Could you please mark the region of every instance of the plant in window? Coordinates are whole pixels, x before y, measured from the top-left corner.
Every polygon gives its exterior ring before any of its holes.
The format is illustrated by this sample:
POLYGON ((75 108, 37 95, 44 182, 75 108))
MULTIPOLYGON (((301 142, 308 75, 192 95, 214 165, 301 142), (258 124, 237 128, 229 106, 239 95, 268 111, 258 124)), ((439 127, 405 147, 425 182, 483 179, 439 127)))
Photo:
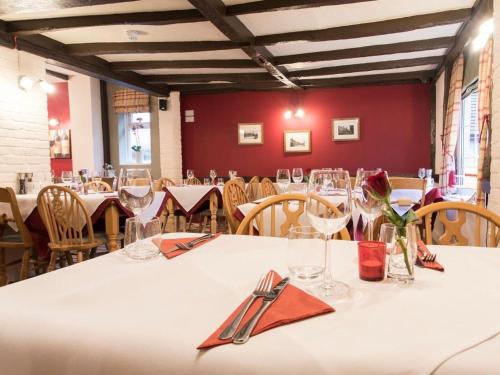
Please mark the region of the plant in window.
POLYGON ((144 128, 144 126, 142 123, 142 118, 137 118, 137 122, 132 123, 131 126, 132 133, 134 134, 135 140, 135 144, 131 146, 132 150, 138 153, 140 152, 142 148, 139 135, 138 130, 144 128))

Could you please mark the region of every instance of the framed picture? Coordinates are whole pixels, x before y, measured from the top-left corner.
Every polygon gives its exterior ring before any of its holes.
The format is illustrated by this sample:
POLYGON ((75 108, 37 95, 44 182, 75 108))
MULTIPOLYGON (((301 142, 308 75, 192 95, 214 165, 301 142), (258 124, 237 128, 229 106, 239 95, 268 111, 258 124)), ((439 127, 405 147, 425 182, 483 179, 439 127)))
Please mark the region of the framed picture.
POLYGON ((343 119, 332 119, 332 141, 341 141, 358 140, 360 139, 359 118, 347 118, 343 119))
POLYGON ((50 157, 56 159, 66 159, 71 158, 71 144, 70 129, 50 129, 49 132, 50 157))
POLYGON ((238 144, 243 145, 254 145, 263 144, 263 123, 242 123, 238 125, 238 144))
POLYGON ((311 152, 311 130, 285 130, 284 135, 284 152, 288 153, 292 153, 311 152))

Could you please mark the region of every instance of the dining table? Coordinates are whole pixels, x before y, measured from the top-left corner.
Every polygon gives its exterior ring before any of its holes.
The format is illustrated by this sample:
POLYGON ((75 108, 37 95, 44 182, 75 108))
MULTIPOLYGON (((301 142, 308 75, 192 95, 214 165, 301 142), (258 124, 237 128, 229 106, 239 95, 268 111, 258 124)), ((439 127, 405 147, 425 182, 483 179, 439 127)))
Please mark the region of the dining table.
MULTIPOLYGON (((228 344, 202 350, 197 349, 250 294, 261 275, 272 269, 284 277, 289 273, 287 266, 287 239, 259 236, 222 235, 170 260, 161 255, 147 261, 133 261, 121 250, 39 276, 0 288, 0 373, 9 375, 48 374, 55 375, 140 374, 280 374, 497 374, 500 367, 500 318, 500 252, 494 248, 439 246, 428 246, 444 267, 445 272, 416 268, 414 283, 400 284, 387 279, 378 283, 360 280, 358 274, 357 243, 353 241, 331 241, 333 276, 350 285, 349 299, 326 301, 336 311, 273 328, 254 336, 244 345, 228 344)), ((184 233, 164 234, 165 240, 197 235, 184 233)), ((309 284, 292 281, 294 286, 309 294, 309 284)))

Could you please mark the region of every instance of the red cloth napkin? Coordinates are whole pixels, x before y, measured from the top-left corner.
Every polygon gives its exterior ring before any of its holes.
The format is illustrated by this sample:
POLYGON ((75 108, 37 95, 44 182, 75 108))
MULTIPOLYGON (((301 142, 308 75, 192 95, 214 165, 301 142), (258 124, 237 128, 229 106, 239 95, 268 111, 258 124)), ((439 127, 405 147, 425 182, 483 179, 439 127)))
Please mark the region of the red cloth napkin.
POLYGON ((187 243, 197 238, 195 237, 184 238, 166 239, 154 239, 153 243, 160 248, 160 250, 167 259, 170 259, 202 246, 218 237, 220 233, 213 237, 195 245, 192 250, 182 250, 180 249, 176 251, 168 252, 176 248, 176 243, 187 243))
MULTIPOLYGON (((251 335, 253 336, 270 329, 286 324, 335 311, 332 307, 328 305, 316 298, 292 285, 288 284, 278 298, 264 314, 259 321, 251 335)), ((206 349, 232 342, 232 339, 220 340, 218 337, 227 325, 237 314, 247 301, 249 299, 245 299, 240 305, 209 338, 197 347, 197 349, 206 349)), ((262 298, 258 298, 252 305, 246 314, 239 326, 240 329, 253 315, 263 303, 262 298)), ((273 270, 274 276, 274 286, 283 278, 273 270)))
MULTIPOLYGON (((422 257, 420 252, 417 252, 418 261, 423 267, 439 271, 444 272, 444 268, 441 264, 436 261, 433 262, 423 261, 423 257, 422 257)), ((417 242, 417 245, 420 251, 425 254, 430 254, 430 252, 424 243, 421 240, 417 242)))

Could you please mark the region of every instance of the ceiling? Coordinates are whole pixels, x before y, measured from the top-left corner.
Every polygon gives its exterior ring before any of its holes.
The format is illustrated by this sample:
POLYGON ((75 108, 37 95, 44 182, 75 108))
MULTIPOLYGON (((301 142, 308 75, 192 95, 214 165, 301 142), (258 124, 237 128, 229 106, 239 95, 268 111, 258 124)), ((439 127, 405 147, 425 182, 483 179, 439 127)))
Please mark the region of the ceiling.
POLYGON ((239 90, 298 89, 368 83, 415 82, 431 80, 457 41, 457 36, 470 20, 481 1, 471 0, 308 0, 268 0, 260 1, 238 0, 150 0, 131 1, 109 0, 46 0, 42 2, 5 0, 0 6, 0 43, 42 55, 52 64, 118 82, 161 96, 171 90, 179 90, 187 93, 239 90))

